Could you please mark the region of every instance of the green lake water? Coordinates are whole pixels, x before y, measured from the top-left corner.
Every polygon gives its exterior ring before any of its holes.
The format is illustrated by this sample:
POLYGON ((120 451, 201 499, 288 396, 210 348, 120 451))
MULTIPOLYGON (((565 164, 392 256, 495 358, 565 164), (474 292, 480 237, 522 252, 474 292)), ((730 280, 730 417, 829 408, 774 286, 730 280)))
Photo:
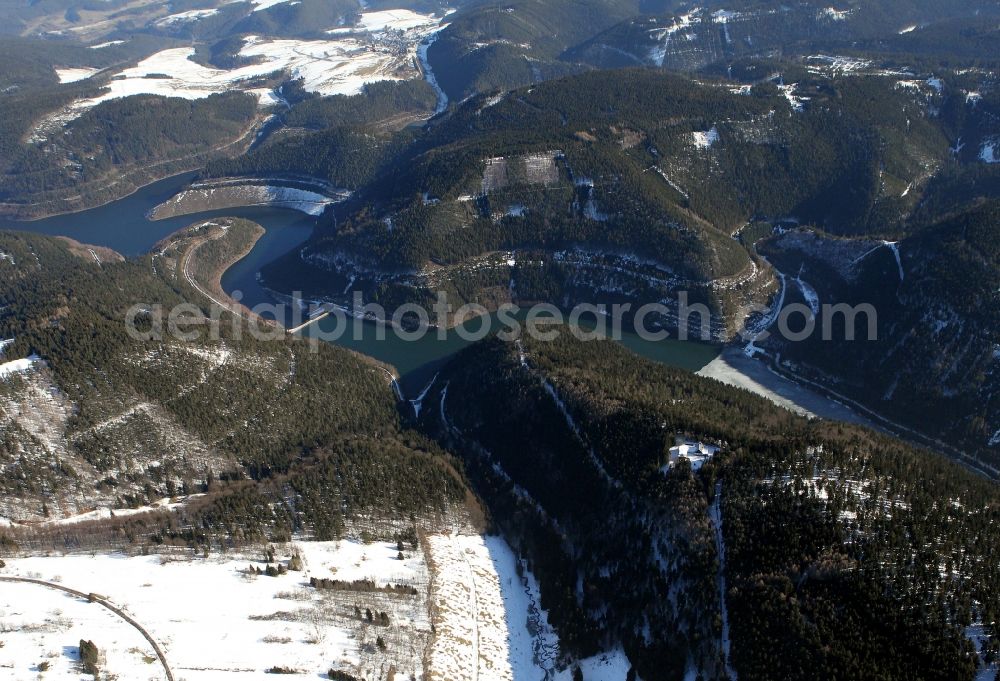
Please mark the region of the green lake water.
MULTIPOLYGON (((229 293, 240 292, 242 302, 249 307, 275 301, 258 281, 257 274, 263 266, 304 243, 312 233, 315 218, 287 209, 252 207, 208 212, 151 222, 146 216, 150 210, 185 187, 195 175, 186 173, 151 184, 124 198, 97 208, 34 221, 19 222, 0 218, 0 228, 67 236, 84 243, 109 247, 127 256, 136 256, 148 251, 159 240, 192 223, 214 217, 230 216, 246 218, 262 225, 267 231, 247 256, 227 270, 222 279, 223 288, 229 293)), ((384 340, 378 340, 376 324, 364 322, 361 334, 344 333, 335 343, 395 366, 399 370, 401 387, 407 396, 415 396, 447 359, 471 343, 452 330, 441 340, 434 331, 417 341, 401 339, 389 329, 384 340)), ((699 370, 719 354, 719 348, 713 345, 672 340, 648 341, 626 332, 621 341, 629 349, 649 359, 691 371, 699 370)), ((304 333, 330 332, 337 320, 329 317, 304 333)), ((475 330, 480 322, 471 321, 469 326, 475 330)))

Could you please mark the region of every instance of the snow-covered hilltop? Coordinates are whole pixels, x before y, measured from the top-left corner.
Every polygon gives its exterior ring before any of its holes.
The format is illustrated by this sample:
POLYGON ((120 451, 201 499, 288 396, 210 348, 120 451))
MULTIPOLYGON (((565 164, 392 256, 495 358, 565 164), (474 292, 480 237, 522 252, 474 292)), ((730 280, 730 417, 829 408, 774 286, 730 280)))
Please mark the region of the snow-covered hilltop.
MULTIPOLYGON (((141 60, 134 66, 106 74, 94 95, 78 99, 35 125, 36 130, 50 129, 55 121, 64 124, 103 102, 138 95, 156 95, 193 100, 235 90, 245 91, 258 97, 261 108, 285 104, 279 91, 258 85, 278 72, 293 80, 301 80, 304 90, 325 96, 358 94, 366 84, 388 80, 406 80, 422 77, 428 66, 418 67, 420 46, 444 27, 441 18, 404 9, 363 12, 356 25, 335 27, 328 30, 326 39, 299 39, 252 35, 244 37, 235 58, 246 63, 232 68, 219 68, 196 61, 195 47, 173 47, 159 51, 141 60)), ((90 68, 61 68, 58 73, 61 82, 68 83, 93 78, 99 70, 90 68)), ((172 23, 197 21, 213 15, 216 10, 193 10, 158 20, 172 23)), ((31 136, 43 140, 42 135, 31 136)))

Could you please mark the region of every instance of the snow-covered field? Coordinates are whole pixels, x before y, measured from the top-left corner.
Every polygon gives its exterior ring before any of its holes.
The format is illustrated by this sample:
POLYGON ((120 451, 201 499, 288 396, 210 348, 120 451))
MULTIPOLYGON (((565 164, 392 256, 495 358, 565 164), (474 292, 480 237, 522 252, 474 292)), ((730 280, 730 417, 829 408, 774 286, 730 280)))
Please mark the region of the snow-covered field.
MULTIPOLYGON (((313 678, 333 667, 368 677, 393 664, 403 678, 421 674, 421 657, 430 629, 426 606, 427 570, 422 551, 404 551, 404 560, 398 560, 395 543, 301 542, 278 546, 274 564, 287 565, 293 552, 300 554, 304 569, 272 577, 248 573, 250 564, 264 570, 263 551, 196 558, 189 553, 171 556, 73 555, 8 559, 3 575, 42 579, 86 593, 97 593, 132 616, 160 645, 176 680, 272 678, 266 671, 276 666, 294 669, 313 678), (346 580, 373 579, 377 585, 400 584, 414 587, 420 595, 319 590, 309 587, 310 577, 346 580), (356 615, 355 605, 376 613, 376 624, 356 615), (377 623, 379 612, 386 612, 391 620, 387 627, 377 623), (384 653, 374 642, 378 635, 389 645, 384 653)), ((61 679, 72 668, 80 638, 92 640, 106 658, 104 670, 120 679, 165 678, 151 647, 137 630, 100 605, 32 584, 0 582, 0 621, 5 645, 0 650, 0 676, 6 679, 36 679, 35 664, 46 659, 61 679)))
MULTIPOLYGON (((540 605, 539 586, 530 571, 518 568, 518 559, 503 538, 466 534, 439 534, 426 537, 425 551, 406 546, 401 561, 396 543, 324 542, 297 541, 276 545, 269 564, 263 547, 227 554, 198 555, 185 550, 147 556, 58 554, 8 559, 0 577, 40 580, 50 585, 0 580, 0 676, 18 681, 39 678, 39 662, 60 678, 90 679, 79 671, 79 641, 92 640, 101 653, 101 670, 111 678, 135 680, 167 678, 156 651, 140 628, 158 645, 176 681, 272 678, 269 670, 280 668, 317 679, 332 667, 365 678, 384 678, 394 668, 399 678, 492 681, 571 681, 574 667, 558 669, 559 641, 540 605), (350 581, 372 580, 376 591, 311 588, 310 578, 350 581), (303 569, 271 576, 262 573, 266 565, 290 567, 296 554, 303 569), (390 584, 414 588, 417 594, 388 591, 390 584), (90 598, 64 593, 59 587, 97 596, 90 598), (384 611, 389 624, 379 623, 384 611)), ((631 664, 620 649, 578 662, 587 680, 624 681, 631 664)))
POLYGON ((99 69, 88 67, 80 67, 76 68, 56 68, 55 71, 60 83, 64 84, 76 82, 89 78, 98 72, 99 69))
POLYGON ((358 25, 365 30, 373 33, 387 30, 404 31, 415 29, 428 29, 439 23, 433 16, 422 14, 406 9, 393 9, 380 11, 368 12, 362 14, 358 25))
MULTIPOLYGON (((111 76, 102 93, 72 102, 67 109, 54 113, 37 125, 37 129, 51 128, 54 123, 67 123, 91 107, 110 100, 143 94, 196 99, 233 90, 244 90, 256 95, 264 107, 280 103, 280 98, 267 88, 253 87, 253 81, 282 71, 293 79, 301 79, 306 90, 326 96, 358 94, 367 83, 420 77, 417 67, 419 46, 444 26, 438 17, 404 9, 362 13, 358 26, 331 29, 329 39, 311 40, 285 39, 252 36, 246 37, 240 55, 256 62, 233 69, 219 69, 199 64, 192 60, 194 47, 181 47, 162 50, 111 76)), ((196 20, 212 14, 217 10, 191 10, 159 19, 167 25, 196 20)), ((89 69, 59 69, 60 82, 71 82, 91 77, 96 71, 89 69)), ((278 3, 262 0, 256 10, 278 3)))
POLYGON ((43 678, 43 670, 51 678, 92 679, 82 673, 78 664, 78 648, 80 639, 93 640, 105 657, 104 668, 118 674, 119 678, 132 680, 165 679, 165 673, 152 647, 139 631, 107 609, 86 599, 40 585, 0 582, 0 624, 4 645, 0 650, 0 667, 3 678, 14 681, 43 678))
POLYGON ((540 681, 553 667, 558 650, 558 641, 548 624, 546 614, 538 609, 539 596, 534 579, 528 575, 526 584, 517 573, 517 559, 503 538, 474 535, 435 535, 428 538, 431 560, 435 571, 434 592, 432 596, 436 634, 430 653, 430 678, 445 681, 485 680, 540 681), (539 636, 533 636, 528 629, 529 617, 539 636))

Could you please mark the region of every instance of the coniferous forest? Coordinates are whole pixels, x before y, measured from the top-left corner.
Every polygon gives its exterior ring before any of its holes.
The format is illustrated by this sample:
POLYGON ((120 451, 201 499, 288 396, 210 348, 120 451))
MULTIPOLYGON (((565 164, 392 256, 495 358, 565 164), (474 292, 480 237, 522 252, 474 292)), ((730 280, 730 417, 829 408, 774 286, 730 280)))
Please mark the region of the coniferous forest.
POLYGON ((453 0, 43 0, 0 0, 0 667, 9 678, 268 678, 272 675, 372 681, 993 681, 1000 678, 1000 11, 997 0, 453 0), (459 320, 429 315, 432 339, 319 338, 333 324, 406 333, 442 293, 486 325, 518 305, 519 331, 462 340, 459 320), (523 323, 532 305, 584 317, 546 325, 547 339, 523 323), (623 306, 624 338, 579 337, 623 306), (383 311, 350 311, 356 296, 383 311), (640 328, 667 336, 665 343, 638 338, 640 328))

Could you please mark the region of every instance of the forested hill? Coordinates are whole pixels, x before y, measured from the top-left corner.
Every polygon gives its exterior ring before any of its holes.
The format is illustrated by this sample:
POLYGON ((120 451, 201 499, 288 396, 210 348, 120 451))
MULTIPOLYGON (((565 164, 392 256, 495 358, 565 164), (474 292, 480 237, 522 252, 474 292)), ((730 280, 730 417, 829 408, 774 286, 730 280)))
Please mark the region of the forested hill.
POLYGON ((4 110, 0 127, 0 213, 26 218, 92 206, 123 196, 139 186, 174 173, 191 170, 215 155, 241 151, 252 141, 252 130, 261 119, 255 97, 235 91, 192 101, 146 94, 104 102, 83 112, 70 113, 73 103, 92 95, 107 83, 114 69, 124 68, 158 48, 177 45, 174 41, 141 34, 133 40, 96 49, 64 42, 0 38, 0 100, 4 110), (60 82, 59 72, 89 74, 89 78, 60 82))
POLYGON ((305 282, 317 296, 343 292, 348 282, 387 303, 426 299, 433 290, 450 290, 462 299, 494 304, 505 289, 520 299, 601 302, 673 299, 682 288, 719 311, 718 336, 732 332, 732 311, 749 300, 759 300, 775 287, 769 273, 733 235, 752 220, 798 220, 844 235, 903 230, 929 176, 950 164, 950 128, 931 112, 964 92, 938 92, 929 86, 903 87, 898 83, 913 76, 843 73, 827 67, 810 70, 786 64, 790 85, 768 79, 743 87, 733 81, 693 79, 647 69, 592 72, 513 91, 475 97, 379 161, 378 169, 350 203, 329 218, 307 250, 264 272, 272 287, 288 290, 305 282), (501 255, 509 251, 525 253, 520 259, 501 255), (510 270, 508 260, 525 263, 510 270))
POLYGON ((896 244, 862 240, 851 242, 812 232, 790 233, 773 237, 758 246, 777 267, 798 277, 789 280, 788 301, 800 300, 800 281, 813 288, 819 302, 831 301, 874 305, 878 313, 878 339, 873 341, 831 343, 814 339, 796 344, 770 338, 765 344, 801 374, 822 382, 901 422, 936 436, 947 447, 959 447, 995 469, 1000 461, 1000 250, 1000 204, 995 200, 970 207, 933 224, 896 244))
MULTIPOLYGON (((920 46, 931 35, 939 37, 957 24, 967 28, 983 25, 983 16, 1000 16, 1000 6, 988 0, 976 2, 936 2, 888 0, 840 3, 814 2, 781 3, 747 0, 743 1, 713 3, 668 14, 630 18, 567 51, 562 59, 600 67, 630 66, 644 64, 684 70, 697 70, 713 64, 742 57, 772 58, 778 55, 790 56, 815 54, 833 50, 854 53, 863 49, 888 50, 903 54, 925 53, 920 46)), ((994 53, 980 40, 962 46, 938 40, 935 53, 992 59, 994 53)))
MULTIPOLYGON (((935 2, 931 0, 879 0, 832 3, 821 0, 801 0, 792 3, 769 0, 739 0, 684 3, 671 0, 587 0, 583 2, 541 2, 537 0, 517 0, 498 5, 491 3, 472 4, 457 12, 430 51, 431 62, 443 87, 454 100, 495 89, 508 89, 586 69, 646 65, 692 70, 737 57, 815 54, 817 50, 870 48, 883 49, 890 44, 895 52, 925 52, 919 46, 930 36, 942 36, 953 22, 1000 14, 1000 9, 993 0, 935 2)), ((968 42, 970 25, 964 26, 962 44, 935 44, 934 52, 993 59, 989 44, 977 39, 968 42)))
MULTIPOLYGON (((571 653, 585 655, 622 645, 643 679, 724 678, 729 665, 741 680, 814 679, 818 670, 841 679, 973 679, 980 661, 967 635, 978 622, 996 622, 1000 579, 997 563, 997 487, 930 452, 917 450, 862 428, 797 417, 751 394, 642 360, 612 342, 579 342, 564 329, 558 341, 509 344, 493 338, 463 352, 438 376, 421 409, 423 426, 464 456, 471 480, 512 543, 526 556, 542 587, 543 603, 571 653), (717 454, 695 470, 683 460, 667 467, 676 437, 720 448, 717 454)), ((987 625, 991 638, 984 653, 996 650, 995 631, 987 625)))
POLYGON ((161 245, 156 254, 127 262, 101 251, 44 237, 7 232, 0 234, 0 337, 7 338, 0 363, 0 484, 3 490, 0 516, 21 521, 58 519, 97 508, 135 508, 163 498, 202 494, 182 523, 136 529, 114 540, 144 543, 155 533, 159 541, 256 540, 296 530, 334 538, 360 513, 376 526, 444 512, 464 500, 464 482, 441 451, 418 436, 403 430, 385 371, 343 349, 284 338, 284 331, 256 341, 245 327, 239 335, 229 314, 223 314, 220 340, 211 339, 205 325, 196 325, 194 341, 133 339, 126 331, 126 312, 136 304, 138 330, 150 331, 159 313, 187 303, 187 316, 208 310, 208 300, 187 282, 203 268, 189 270, 188 260, 197 259, 211 276, 215 263, 245 249, 260 227, 234 219, 220 240, 208 241, 205 231, 193 230, 161 245))
MULTIPOLYGON (((806 302, 799 279, 820 292, 818 303, 873 302, 882 316, 878 346, 813 341, 771 351, 787 360, 785 369, 819 381, 904 425, 990 463, 996 459, 995 332, 987 311, 996 308, 987 295, 969 295, 977 304, 959 309, 945 301, 957 258, 925 284, 905 272, 932 271, 941 258, 930 236, 941 223, 979 201, 1000 198, 1000 165, 988 162, 1000 136, 997 89, 989 70, 888 64, 874 60, 820 55, 804 60, 735 62, 730 79, 692 78, 645 68, 595 71, 511 91, 475 96, 421 131, 367 151, 379 159, 350 202, 328 216, 309 246, 264 269, 269 286, 335 299, 354 289, 390 307, 411 301, 431 304, 437 291, 446 291, 455 305, 472 301, 492 309, 504 302, 665 303, 669 311, 659 321, 672 330, 678 324, 671 307, 683 291, 715 312, 711 333, 717 340, 732 339, 745 320, 738 313, 746 303, 806 302), (822 231, 835 260, 850 252, 857 263, 836 263, 831 271, 801 259, 781 258, 758 239, 797 228, 822 231), (957 331, 943 355, 930 340, 912 353, 898 352, 917 337, 940 337, 942 323, 957 331), (891 248, 879 244, 901 242, 904 299, 894 296, 900 276, 891 248), (837 267, 847 269, 848 285, 838 283, 837 267), (854 277, 871 266, 878 275, 854 277)), ((957 290, 989 289, 988 275, 956 283, 957 290)), ((343 160, 355 163, 363 156, 348 153, 343 160)))
MULTIPOLYGON (((571 73, 580 67, 558 59, 563 52, 598 32, 638 14, 644 3, 634 0, 516 0, 499 4, 486 2, 473 4, 456 13, 429 51, 429 58, 441 86, 453 99, 460 100, 470 95, 495 89, 505 89, 571 73)), ((678 4, 671 0, 665 3, 671 7, 678 4)))

